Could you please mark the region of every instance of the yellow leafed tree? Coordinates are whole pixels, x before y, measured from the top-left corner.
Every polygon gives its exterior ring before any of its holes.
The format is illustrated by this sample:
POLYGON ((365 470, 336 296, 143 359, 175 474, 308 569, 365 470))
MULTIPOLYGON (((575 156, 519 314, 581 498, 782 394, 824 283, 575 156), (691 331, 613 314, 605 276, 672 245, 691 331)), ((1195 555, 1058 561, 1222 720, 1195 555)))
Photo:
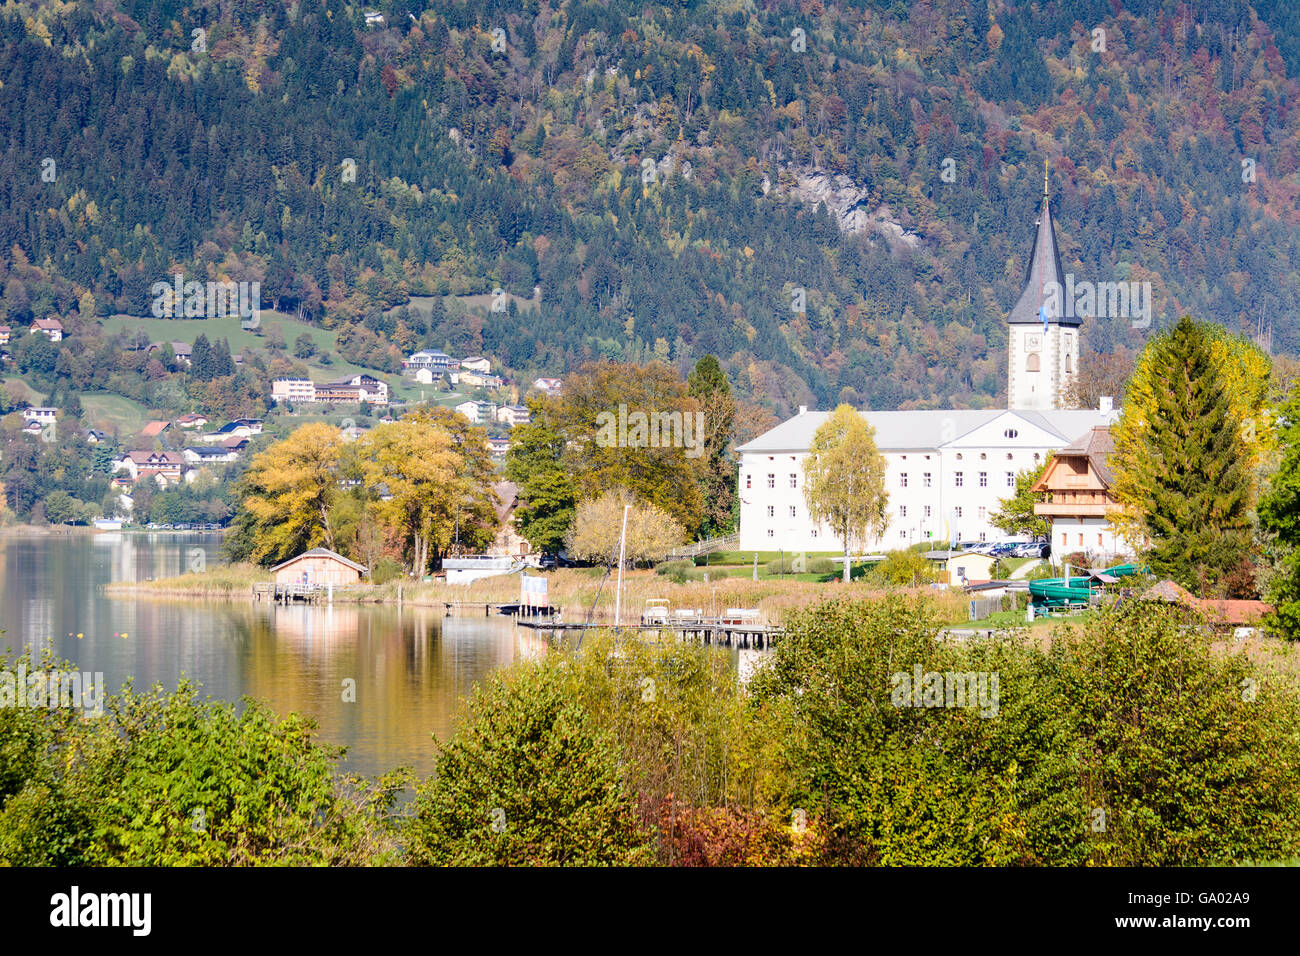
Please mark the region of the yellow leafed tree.
POLYGON ((850 556, 853 544, 863 545, 872 537, 879 537, 888 525, 886 510, 888 495, 885 489, 886 462, 876 446, 873 429, 851 405, 839 405, 815 434, 808 455, 804 460, 805 498, 814 521, 825 521, 842 540, 844 549, 843 581, 850 581, 850 556))
POLYGON ((239 532, 248 542, 248 559, 270 565, 316 546, 336 548, 335 531, 331 519, 333 509, 339 498, 338 479, 341 454, 344 442, 339 429, 323 422, 301 426, 286 438, 254 456, 238 485, 241 508, 238 524, 239 532))

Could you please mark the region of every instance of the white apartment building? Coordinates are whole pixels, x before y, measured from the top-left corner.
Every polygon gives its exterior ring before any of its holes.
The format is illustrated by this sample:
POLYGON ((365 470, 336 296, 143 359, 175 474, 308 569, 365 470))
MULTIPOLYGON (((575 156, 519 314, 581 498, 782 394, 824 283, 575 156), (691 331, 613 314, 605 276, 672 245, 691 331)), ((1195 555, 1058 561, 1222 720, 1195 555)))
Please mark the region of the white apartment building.
POLYGON ((296 404, 305 403, 314 403, 316 400, 314 383, 309 379, 277 379, 272 381, 272 398, 274 402, 281 403, 287 402, 296 404))

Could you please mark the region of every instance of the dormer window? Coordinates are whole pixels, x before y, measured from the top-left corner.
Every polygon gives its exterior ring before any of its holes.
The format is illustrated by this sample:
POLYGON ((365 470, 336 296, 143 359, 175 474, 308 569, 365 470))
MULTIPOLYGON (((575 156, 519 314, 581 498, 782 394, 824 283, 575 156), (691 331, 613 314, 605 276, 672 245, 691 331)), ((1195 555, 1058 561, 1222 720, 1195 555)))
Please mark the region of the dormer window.
MULTIPOLYGON (((1015 439, 1018 435, 1018 431, 1013 428, 1009 428, 1004 431, 1004 437, 1008 439, 1015 439)), ((1008 459, 1012 456, 1008 455, 1008 459)))

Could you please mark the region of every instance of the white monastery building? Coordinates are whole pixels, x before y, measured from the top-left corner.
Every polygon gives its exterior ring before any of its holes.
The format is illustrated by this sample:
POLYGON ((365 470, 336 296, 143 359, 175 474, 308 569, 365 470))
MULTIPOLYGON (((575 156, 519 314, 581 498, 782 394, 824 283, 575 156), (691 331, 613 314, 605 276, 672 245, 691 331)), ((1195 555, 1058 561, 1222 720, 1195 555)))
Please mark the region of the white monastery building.
MULTIPOLYGON (((1097 410, 1063 409, 1062 393, 1078 373, 1079 318, 1055 316, 1043 306, 1047 283, 1063 281, 1048 197, 1045 193, 1025 286, 1009 316, 1009 405, 1008 409, 867 411, 861 413, 874 430, 876 444, 887 461, 888 527, 879 539, 855 544, 869 552, 902 548, 923 542, 992 541, 1007 537, 987 520, 1014 491, 1017 474, 1040 466, 1050 454, 1112 424, 1119 415, 1105 398, 1097 410)), ((740 550, 837 551, 844 544, 829 527, 812 522, 804 495, 803 463, 815 433, 830 415, 801 408, 799 414, 739 448, 740 550)), ((1091 535, 1108 533, 1108 525, 1091 529, 1091 535)), ((1115 543, 1113 532, 1103 540, 1115 543)))

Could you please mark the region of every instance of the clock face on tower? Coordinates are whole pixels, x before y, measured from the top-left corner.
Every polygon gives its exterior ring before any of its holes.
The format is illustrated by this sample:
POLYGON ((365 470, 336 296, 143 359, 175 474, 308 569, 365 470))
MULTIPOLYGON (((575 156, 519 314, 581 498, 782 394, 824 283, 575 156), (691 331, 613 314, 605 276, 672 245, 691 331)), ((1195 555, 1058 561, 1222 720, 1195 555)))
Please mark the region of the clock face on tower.
POLYGON ((1025 343, 1026 350, 1039 350, 1041 347, 1041 334, 1030 334, 1026 336, 1025 343))

